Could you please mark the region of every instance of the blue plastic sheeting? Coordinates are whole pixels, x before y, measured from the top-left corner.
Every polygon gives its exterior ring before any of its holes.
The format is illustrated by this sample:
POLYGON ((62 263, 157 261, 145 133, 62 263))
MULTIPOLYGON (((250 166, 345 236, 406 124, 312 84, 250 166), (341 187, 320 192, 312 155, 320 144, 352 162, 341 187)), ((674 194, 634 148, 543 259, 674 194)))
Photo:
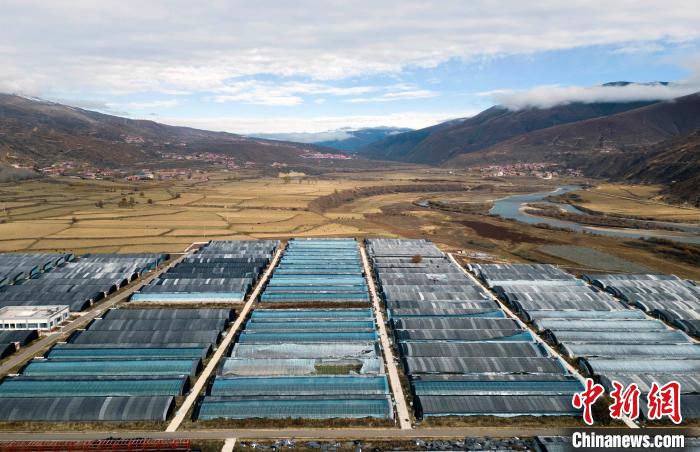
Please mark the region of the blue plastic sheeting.
POLYGON ((425 396, 416 397, 414 401, 418 414, 424 417, 437 416, 459 416, 488 415, 509 417, 514 416, 536 416, 540 415, 559 416, 580 416, 581 411, 573 408, 571 401, 571 395, 551 395, 544 397, 538 397, 514 395, 500 395, 425 396))
POLYGON ((329 293, 325 294, 321 293, 299 293, 291 294, 287 293, 277 294, 270 294, 264 293, 261 298, 261 301, 266 302, 281 302, 304 301, 322 301, 369 302, 369 295, 365 293, 348 294, 342 293, 329 293))
POLYGON ((534 339, 530 332, 519 330, 458 330, 438 329, 424 330, 394 330, 394 334, 399 342, 406 341, 452 341, 461 342, 504 341, 509 342, 520 341, 532 342, 534 339))
POLYGON ((82 422, 105 421, 116 422, 147 421, 165 421, 175 406, 174 397, 168 396, 113 397, 109 396, 94 397, 70 396, 68 397, 47 397, 27 399, 15 398, 5 398, 0 401, 0 421, 10 421, 82 422))
POLYGON ((661 321, 648 319, 638 320, 601 320, 597 319, 593 320, 555 319, 544 319, 534 322, 539 330, 549 329, 557 332, 562 331, 585 331, 589 332, 602 331, 613 331, 618 332, 627 331, 631 332, 660 331, 666 331, 667 327, 661 321))
POLYGON ((383 372, 383 363, 379 358, 370 358, 306 359, 259 359, 237 358, 228 358, 221 364, 221 375, 232 376, 282 376, 303 375, 307 376, 316 375, 333 375, 364 374, 378 374, 383 372))
POLYGON ((268 310, 258 309, 253 311, 250 319, 257 321, 270 318, 279 319, 306 318, 328 319, 333 318, 373 318, 373 314, 371 309, 359 309, 315 310, 268 310))
POLYGON ((366 286, 350 285, 345 286, 341 285, 299 285, 297 286, 273 286, 268 288, 265 293, 268 295, 275 294, 349 294, 356 293, 361 294, 366 292, 367 290, 366 286))
POLYGON ((362 292, 367 290, 367 286, 362 283, 351 283, 347 284, 337 283, 333 284, 329 280, 329 284, 325 284, 326 280, 320 280, 317 282, 308 282, 300 283, 295 285, 279 284, 268 285, 266 292, 270 293, 293 292, 310 292, 314 293, 319 292, 362 292))
POLYGON ((92 348, 56 346, 50 350, 46 357, 56 359, 63 358, 78 359, 113 358, 202 358, 206 355, 209 348, 199 347, 177 348, 173 347, 167 348, 134 348, 130 347, 118 348, 92 348))
POLYGON ((678 330, 668 330, 664 331, 654 331, 640 332, 636 331, 626 332, 612 331, 608 332, 592 331, 558 331, 549 333, 554 340, 559 343, 574 343, 578 342, 583 343, 618 344, 661 344, 690 343, 690 338, 678 330))
POLYGON ((571 357, 609 357, 626 359, 629 358, 640 358, 647 357, 652 358, 675 359, 682 359, 689 358, 700 359, 700 344, 689 344, 674 344, 670 345, 660 344, 615 344, 611 345, 603 344, 564 344, 562 347, 566 353, 571 357))
POLYGON ((359 331, 370 330, 374 331, 375 326, 373 321, 338 321, 316 322, 309 322, 297 321, 295 322, 248 322, 246 326, 246 331, 263 330, 276 330, 280 331, 289 330, 302 330, 319 331, 332 330, 336 331, 347 330, 359 331))
POLYGON ((352 342, 348 343, 340 342, 323 343, 317 342, 312 343, 278 343, 256 344, 236 344, 231 353, 230 357, 258 359, 277 358, 367 358, 379 356, 377 342, 352 342))
POLYGON ((498 394, 525 395, 572 394, 583 390, 581 383, 577 380, 573 379, 568 381, 529 380, 525 381, 413 381, 412 384, 416 395, 476 395, 481 394, 485 395, 498 394))
POLYGON ((363 269, 359 265, 355 266, 349 266, 326 268, 317 267, 311 268, 299 268, 296 265, 291 268, 287 267, 279 268, 275 271, 275 277, 280 278, 286 276, 313 275, 331 275, 335 276, 346 275, 355 275, 363 269))
POLYGON ((275 270, 281 272, 281 274, 294 274, 298 271, 303 272, 310 270, 314 270, 319 272, 319 274, 331 274, 337 271, 353 271, 360 272, 364 271, 359 259, 355 262, 347 263, 346 262, 328 261, 318 262, 310 261, 306 261, 302 263, 290 263, 279 267, 275 270))
POLYGON ((436 317, 474 318, 505 318, 506 316, 502 310, 498 310, 475 312, 468 313, 462 312, 449 313, 444 311, 434 313, 428 312, 422 312, 418 309, 389 309, 389 319, 415 318, 436 317))
POLYGON ((136 396, 147 395, 151 396, 164 395, 179 396, 183 394, 186 381, 185 377, 175 378, 159 378, 151 379, 142 377, 130 378, 82 378, 73 376, 68 379, 52 377, 43 378, 27 377, 7 378, 0 385, 0 397, 48 397, 71 396, 136 396))
POLYGON ((136 293, 131 296, 131 301, 137 301, 144 302, 148 301, 157 302, 161 301, 180 302, 205 302, 228 301, 242 301, 245 297, 245 292, 205 292, 187 293, 165 292, 157 293, 136 293))
POLYGON ((586 368, 591 374, 620 373, 656 373, 663 374, 686 373, 693 373, 697 375, 700 370, 700 360, 696 359, 674 359, 674 357, 669 357, 669 359, 649 358, 644 359, 640 358, 623 360, 599 358, 583 358, 580 360, 581 366, 586 368))
POLYGON ((305 377, 284 377, 255 377, 251 378, 229 377, 222 377, 216 378, 209 391, 209 395, 220 396, 295 395, 299 396, 306 395, 388 394, 389 389, 386 376, 327 376, 305 377))
POLYGON ((175 359, 169 360, 97 360, 93 361, 77 360, 33 360, 24 369, 22 373, 29 376, 38 375, 48 376, 57 375, 195 375, 201 363, 201 359, 189 360, 179 360, 175 359))
POLYGON ((301 302, 310 301, 369 302, 369 295, 361 264, 361 257, 356 240, 348 239, 343 241, 329 240, 318 240, 311 242, 303 240, 291 240, 261 299, 262 302, 301 302))
POLYGON ((266 332, 250 333, 244 330, 239 337, 239 343, 287 343, 310 342, 365 342, 374 341, 378 338, 376 332, 292 332, 288 333, 266 332))
POLYGON ((288 399, 282 399, 228 400, 224 398, 204 397, 197 416, 199 420, 263 418, 270 419, 298 418, 313 419, 348 418, 371 418, 390 419, 392 415, 392 405, 386 397, 371 399, 346 399, 342 398, 318 400, 288 399))

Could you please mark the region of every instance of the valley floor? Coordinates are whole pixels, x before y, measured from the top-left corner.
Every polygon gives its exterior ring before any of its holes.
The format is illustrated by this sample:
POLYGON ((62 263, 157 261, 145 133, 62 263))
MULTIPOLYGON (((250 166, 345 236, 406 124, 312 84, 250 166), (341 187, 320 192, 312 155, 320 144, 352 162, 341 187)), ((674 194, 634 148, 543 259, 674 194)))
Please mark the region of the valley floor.
MULTIPOLYGON (((196 174, 192 179, 143 182, 90 181, 68 178, 51 178, 0 186, 0 251, 70 251, 78 253, 163 251, 178 252, 197 241, 236 239, 332 236, 428 238, 469 261, 511 261, 557 263, 575 272, 636 270, 666 272, 700 280, 700 246, 673 242, 617 238, 543 228, 487 215, 493 201, 511 195, 551 190, 561 185, 591 181, 561 179, 545 180, 527 177, 483 178, 478 172, 419 169, 329 173, 317 176, 269 177, 252 172, 196 174)), ((577 192, 568 202, 601 214, 625 218, 691 223, 700 223, 700 209, 669 205, 657 198, 659 187, 595 183, 592 189, 577 192)))

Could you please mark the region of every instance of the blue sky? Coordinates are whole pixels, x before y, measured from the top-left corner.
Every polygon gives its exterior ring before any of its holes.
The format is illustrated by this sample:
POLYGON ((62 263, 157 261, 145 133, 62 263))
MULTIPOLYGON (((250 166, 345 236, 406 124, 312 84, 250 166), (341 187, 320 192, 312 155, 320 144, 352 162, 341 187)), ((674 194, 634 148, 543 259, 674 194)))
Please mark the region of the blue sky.
POLYGON ((545 106, 570 101, 669 98, 700 90, 700 10, 695 1, 667 0, 662 7, 652 1, 464 1, 414 2, 409 1, 353 2, 300 0, 293 2, 214 1, 203 3, 179 1, 120 2, 8 0, 0 17, 0 90, 47 99, 120 115, 236 133, 317 132, 345 127, 390 126, 421 128, 450 118, 470 116, 498 102, 514 108, 545 106), (601 90, 591 87, 618 79, 637 82, 670 81, 677 83, 669 88, 645 86, 601 90))

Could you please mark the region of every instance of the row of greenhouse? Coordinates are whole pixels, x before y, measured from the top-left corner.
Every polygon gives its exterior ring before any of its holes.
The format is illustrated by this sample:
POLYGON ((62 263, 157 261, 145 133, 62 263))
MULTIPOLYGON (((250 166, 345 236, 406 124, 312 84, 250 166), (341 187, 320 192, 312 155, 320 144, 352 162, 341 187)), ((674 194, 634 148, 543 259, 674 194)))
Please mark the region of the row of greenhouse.
POLYGON ((167 254, 112 254, 88 255, 77 257, 70 253, 2 253, 0 257, 0 359, 7 357, 39 337, 39 332, 54 330, 69 317, 70 313, 81 311, 140 277, 145 272, 152 270, 168 258, 167 254))
POLYGON ((432 243, 421 240, 368 239, 368 249, 390 321, 394 337, 409 384, 417 417, 490 415, 495 416, 540 415, 578 415, 571 405, 572 394, 582 389, 580 382, 568 372, 557 357, 551 355, 539 341, 501 310, 498 304, 432 243))
POLYGON ((132 302, 182 303, 233 302, 242 302, 256 282, 263 269, 266 268, 279 245, 279 241, 267 240, 257 241, 212 241, 202 247, 197 253, 187 257, 154 280, 131 297, 132 302))
MULTIPOLYGON (((604 277, 594 278, 599 284, 593 286, 552 265, 510 264, 469 264, 469 269, 524 318, 528 320, 540 334, 558 347, 564 355, 575 361, 583 373, 598 380, 608 391, 612 391, 612 381, 618 381, 625 385, 636 383, 643 393, 648 393, 653 382, 661 386, 671 381, 681 383, 682 403, 682 414, 687 419, 700 417, 700 344, 684 333, 627 305, 611 294, 621 295, 623 290, 602 290, 604 277)), ((606 279, 611 286, 618 281, 646 280, 632 275, 616 275, 606 279)), ((657 281, 667 279, 658 276, 657 281)), ((668 295, 667 302, 673 295, 668 295)))
POLYGON ((4 253, 0 255, 0 287, 7 285, 13 284, 38 276, 43 272, 47 272, 61 265, 66 262, 73 260, 74 256, 69 253, 4 253))
POLYGON ((268 419, 291 418, 323 419, 328 418, 369 418, 392 419, 393 408, 372 310, 368 308, 343 308, 317 309, 305 307, 310 302, 324 301, 334 303, 366 303, 369 299, 357 242, 351 239, 325 240, 292 240, 261 297, 272 309, 255 309, 246 323, 229 355, 221 364, 217 374, 195 412, 195 418, 200 420, 261 418, 268 419), (291 303, 298 303, 294 308, 286 308, 291 303), (285 303, 284 309, 276 306, 281 302, 285 303))
POLYGON ((192 381, 201 370, 203 361, 217 344, 224 330, 233 317, 233 311, 225 309, 112 309, 90 323, 87 329, 75 332, 66 342, 55 345, 43 357, 33 359, 20 370, 19 375, 5 377, 0 384, 0 421, 21 421, 85 422, 94 421, 165 421, 175 407, 175 399, 187 392, 192 381))
MULTIPOLYGON (((469 264, 466 272, 429 240, 371 239, 365 241, 373 275, 365 275, 360 245, 355 239, 291 239, 265 285, 256 308, 245 319, 191 414, 196 421, 289 418, 394 420, 394 407, 367 279, 372 276, 387 317, 387 324, 416 418, 456 416, 579 416, 570 401, 584 387, 551 347, 610 392, 612 381, 638 384, 645 393, 654 381, 663 384, 673 379, 681 383, 683 416, 688 419, 700 416, 700 344, 688 334, 697 334, 700 294, 694 282, 667 275, 585 275, 582 280, 550 264, 469 264), (522 319, 511 317, 496 296, 522 319), (529 323, 538 334, 532 334, 522 322, 529 323)), ((77 332, 0 381, 0 421, 93 422, 166 421, 191 386, 234 319, 234 310, 216 308, 245 301, 280 247, 278 240, 209 242, 136 293, 125 307, 108 310, 77 332)), ((28 307, 32 300, 55 304, 63 302, 78 311, 99 298, 85 294, 102 286, 102 296, 122 286, 168 257, 156 254, 87 256, 18 254, 0 258, 0 268, 13 280, 0 288, 0 309, 9 297, 28 307)), ((0 331, 0 358, 37 339, 36 331, 0 331)))
POLYGON ((700 288, 695 282, 682 279, 674 275, 652 274, 591 274, 584 275, 584 279, 596 286, 611 293, 629 305, 638 308, 655 317, 659 318, 692 335, 700 338, 700 288))
POLYGON ((34 258, 27 254, 0 254, 0 267, 14 264, 23 269, 31 267, 35 270, 20 270, 29 276, 27 278, 13 279, 13 284, 0 286, 0 307, 15 306, 32 306, 67 305, 73 313, 81 311, 140 277, 144 273, 152 270, 170 257, 166 254, 102 254, 88 255, 76 258, 69 254, 57 254, 53 255, 39 254, 40 258, 34 258))
MULTIPOLYGON (((161 301, 176 301, 178 305, 171 308, 156 308, 135 300, 124 308, 109 310, 91 322, 86 329, 77 331, 64 342, 56 344, 43 357, 34 359, 24 366, 18 375, 6 377, 0 384, 0 421, 53 421, 57 422, 106 421, 165 421, 176 407, 176 400, 186 394, 207 359, 220 342, 235 313, 230 309, 205 309, 197 304, 212 301, 239 302, 259 278, 280 242, 274 241, 210 242, 147 287, 168 287, 170 283, 160 284, 164 281, 178 281, 173 285, 186 290, 163 292, 167 294, 178 293, 187 296, 161 301), (232 291, 230 284, 222 293, 218 284, 209 284, 218 277, 237 285, 232 291)), ((112 254, 91 257, 93 261, 108 267, 114 262, 112 254)), ((70 265, 66 264, 36 279, 42 280, 70 265)), ((127 260, 135 255, 123 255, 127 260)))

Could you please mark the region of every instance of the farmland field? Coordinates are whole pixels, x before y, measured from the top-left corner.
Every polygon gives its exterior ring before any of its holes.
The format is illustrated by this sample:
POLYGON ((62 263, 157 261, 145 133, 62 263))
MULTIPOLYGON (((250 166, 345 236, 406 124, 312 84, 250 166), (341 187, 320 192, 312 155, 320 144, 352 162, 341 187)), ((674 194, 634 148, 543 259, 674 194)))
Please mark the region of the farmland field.
MULTIPOLYGON (((90 181, 68 178, 51 178, 0 186, 0 251, 141 252, 181 252, 192 243, 215 239, 223 240, 331 236, 374 236, 427 238, 462 256, 477 256, 497 262, 501 260, 556 263, 576 271, 609 269, 634 268, 668 272, 699 279, 700 271, 695 263, 698 251, 691 245, 677 249, 672 246, 540 228, 485 215, 494 200, 513 194, 546 190, 568 183, 587 182, 579 180, 543 180, 529 177, 485 179, 478 173, 416 168, 397 170, 346 172, 278 177, 251 172, 229 173, 198 173, 192 179, 134 182, 112 181, 90 181), (602 265, 598 253, 605 253, 607 265, 602 265)), ((632 217, 653 217, 671 221, 700 221, 699 210, 664 204, 658 201, 658 187, 608 184, 604 183, 578 193, 585 208, 632 217)))
POLYGON ((581 205, 588 209, 609 214, 625 215, 632 218, 637 217, 662 221, 676 221, 696 223, 700 222, 700 210, 696 208, 667 205, 658 198, 662 187, 656 186, 637 186, 617 184, 602 184, 592 189, 574 192, 583 199, 581 205))

